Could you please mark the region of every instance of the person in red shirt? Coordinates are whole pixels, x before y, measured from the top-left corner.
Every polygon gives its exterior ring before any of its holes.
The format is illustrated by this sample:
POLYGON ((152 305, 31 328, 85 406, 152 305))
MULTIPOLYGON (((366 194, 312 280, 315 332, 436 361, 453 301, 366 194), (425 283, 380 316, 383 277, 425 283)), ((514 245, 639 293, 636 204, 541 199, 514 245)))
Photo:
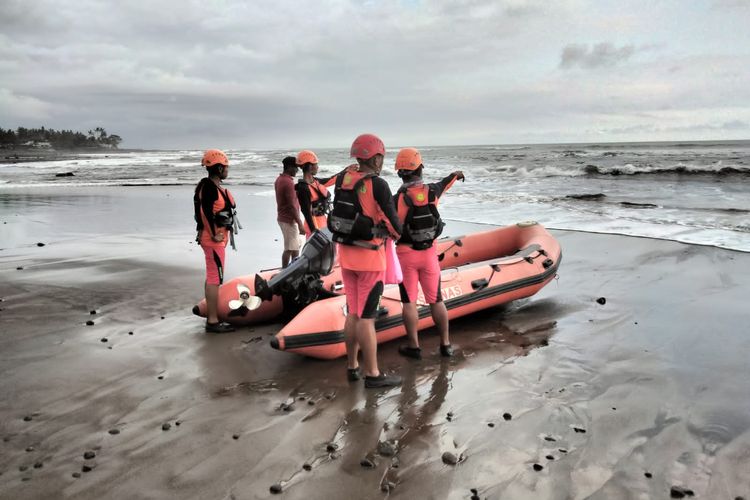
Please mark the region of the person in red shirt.
POLYGON ((464 180, 464 172, 458 171, 452 173, 437 183, 425 184, 422 179, 423 167, 421 153, 416 148, 404 148, 398 153, 395 164, 396 170, 403 183, 393 198, 403 228, 401 237, 397 242, 397 253, 403 274, 403 281, 399 284, 403 309, 403 315, 408 337, 408 345, 399 346, 399 354, 421 360, 421 352, 417 334, 418 316, 417 305, 419 284, 421 287, 424 301, 430 306, 430 311, 441 338, 440 351, 442 356, 449 357, 454 354, 449 338, 449 325, 447 309, 441 298, 441 270, 434 240, 442 233, 443 223, 437 208, 439 198, 458 180, 464 180))
POLYGON ((345 325, 345 339, 347 354, 347 375, 350 382, 361 379, 358 358, 360 348, 363 354, 365 388, 391 387, 401 384, 401 377, 385 375, 378 369, 375 321, 383 286, 386 263, 384 237, 399 238, 401 228, 388 185, 379 175, 384 161, 385 150, 382 140, 371 134, 363 134, 356 138, 351 147, 351 157, 356 158, 359 167, 351 166, 336 176, 333 209, 328 218, 328 226, 333 234, 333 240, 339 244, 338 253, 346 295, 347 315, 345 325))
POLYGON ((282 267, 286 268, 291 260, 298 257, 301 245, 299 236, 305 234, 304 225, 300 216, 300 208, 295 189, 294 179, 298 169, 295 156, 288 156, 283 159, 283 171, 276 180, 274 185, 277 205, 277 220, 282 232, 284 249, 282 256, 282 267))
POLYGON ((207 307, 206 323, 205 328, 207 332, 222 333, 235 331, 231 325, 219 322, 217 314, 219 285, 223 282, 224 273, 225 251, 228 242, 231 237, 235 203, 231 193, 221 186, 222 181, 227 178, 229 170, 229 161, 225 153, 219 150, 212 149, 205 152, 201 163, 207 170, 208 176, 202 179, 196 187, 194 195, 194 213, 198 232, 196 240, 204 251, 206 267, 205 296, 207 307))

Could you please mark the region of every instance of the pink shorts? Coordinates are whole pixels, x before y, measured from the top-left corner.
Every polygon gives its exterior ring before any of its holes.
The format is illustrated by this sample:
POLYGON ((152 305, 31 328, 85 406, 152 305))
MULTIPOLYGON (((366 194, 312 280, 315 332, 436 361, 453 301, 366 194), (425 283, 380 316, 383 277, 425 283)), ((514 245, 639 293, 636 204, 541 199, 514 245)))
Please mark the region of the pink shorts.
POLYGON ((435 246, 422 250, 415 250, 404 245, 398 245, 397 250, 403 274, 403 282, 399 285, 402 303, 416 303, 418 299, 418 284, 421 285, 424 301, 429 304, 433 304, 442 301, 440 289, 441 285, 441 271, 435 246))
POLYGON ((347 309, 349 313, 356 314, 361 318, 366 319, 370 319, 375 318, 383 290, 384 271, 355 271, 342 268, 342 278, 345 289, 347 309))
POLYGON ((206 270, 206 284, 211 285, 218 285, 222 284, 224 275, 223 272, 225 257, 225 247, 215 247, 201 246, 205 254, 206 270))

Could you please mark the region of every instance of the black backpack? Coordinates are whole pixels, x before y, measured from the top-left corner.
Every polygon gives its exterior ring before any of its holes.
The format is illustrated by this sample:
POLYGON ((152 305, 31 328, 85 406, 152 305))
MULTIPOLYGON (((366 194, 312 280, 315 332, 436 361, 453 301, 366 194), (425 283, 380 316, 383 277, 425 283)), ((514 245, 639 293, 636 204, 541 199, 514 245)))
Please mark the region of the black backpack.
POLYGON ((358 180, 349 190, 342 187, 343 179, 346 174, 342 174, 337 177, 335 186, 333 207, 327 221, 328 228, 333 234, 333 241, 344 244, 352 245, 356 240, 370 240, 374 238, 373 229, 374 221, 363 213, 358 194, 358 190, 364 183, 367 178, 376 176, 373 174, 369 174, 358 180))
POLYGON ((432 189, 428 188, 428 203, 420 206, 415 205, 408 193, 407 188, 401 187, 398 192, 403 197, 404 201, 408 208, 404 223, 402 236, 399 241, 405 243, 410 243, 415 250, 424 250, 431 247, 434 240, 438 238, 444 229, 444 224, 435 204, 437 198, 432 189))

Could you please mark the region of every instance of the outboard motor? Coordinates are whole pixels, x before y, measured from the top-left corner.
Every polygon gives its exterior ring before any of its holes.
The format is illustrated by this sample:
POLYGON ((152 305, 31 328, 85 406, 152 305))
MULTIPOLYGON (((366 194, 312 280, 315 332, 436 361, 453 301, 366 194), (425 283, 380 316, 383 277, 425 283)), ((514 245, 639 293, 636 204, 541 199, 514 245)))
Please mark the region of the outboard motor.
POLYGON ((288 267, 283 269, 267 281, 257 274, 255 278, 255 294, 263 300, 271 300, 275 294, 284 297, 285 303, 290 302, 302 307, 314 301, 323 290, 321 277, 330 274, 335 260, 335 249, 328 229, 315 231, 302 248, 301 255, 292 262, 288 267))

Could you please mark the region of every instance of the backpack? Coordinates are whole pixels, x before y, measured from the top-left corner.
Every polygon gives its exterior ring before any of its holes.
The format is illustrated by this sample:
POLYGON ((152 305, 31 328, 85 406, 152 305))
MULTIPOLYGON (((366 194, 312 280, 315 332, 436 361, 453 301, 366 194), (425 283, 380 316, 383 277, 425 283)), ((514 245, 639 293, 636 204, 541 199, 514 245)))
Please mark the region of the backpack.
POLYGON ((434 240, 438 238, 444 229, 444 224, 437 209, 436 202, 437 198, 433 190, 427 187, 428 195, 427 203, 423 205, 415 205, 406 188, 403 187, 399 189, 398 193, 402 195, 404 201, 408 208, 404 223, 402 236, 399 242, 410 243, 415 250, 424 250, 431 247, 434 240))
POLYGON ((344 244, 353 245, 355 240, 371 240, 375 237, 373 233, 374 220, 364 214, 359 199, 359 190, 363 185, 366 179, 376 175, 368 174, 356 181, 353 186, 347 188, 342 186, 344 178, 349 173, 337 176, 335 186, 333 206, 327 221, 328 227, 333 234, 333 241, 344 244))

